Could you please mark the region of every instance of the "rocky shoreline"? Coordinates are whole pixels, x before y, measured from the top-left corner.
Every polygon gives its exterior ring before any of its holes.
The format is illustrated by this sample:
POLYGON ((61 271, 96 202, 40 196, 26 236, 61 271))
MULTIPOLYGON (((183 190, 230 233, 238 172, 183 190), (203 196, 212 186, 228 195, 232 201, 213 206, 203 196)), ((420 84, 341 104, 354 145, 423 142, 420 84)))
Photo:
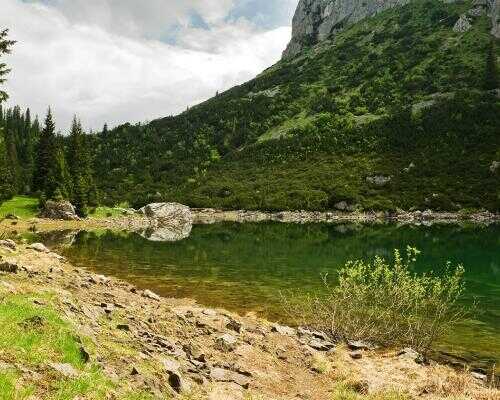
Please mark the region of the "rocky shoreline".
POLYGON ((195 224, 209 224, 221 222, 263 222, 270 221, 286 223, 341 223, 345 222, 360 223, 393 223, 419 225, 468 223, 481 224, 490 224, 500 222, 500 214, 486 211, 468 213, 440 212, 430 210, 422 211, 376 212, 310 211, 283 211, 275 212, 239 210, 229 211, 214 209, 192 209, 195 224))
MULTIPOLYGON (((100 368, 116 386, 109 398, 120 398, 121 385, 150 393, 153 399, 179 395, 195 399, 332 399, 340 386, 349 388, 355 396, 380 395, 395 391, 403 396, 390 399, 426 398, 438 399, 461 395, 465 399, 495 399, 499 392, 486 386, 485 375, 456 370, 434 363, 423 365, 414 351, 373 350, 362 343, 333 343, 322 333, 301 328, 296 329, 271 323, 252 315, 241 316, 222 310, 209 309, 189 300, 162 298, 149 290, 138 288, 131 284, 76 268, 41 244, 23 245, 3 240, 0 244, 0 299, 10 295, 22 295, 32 299, 36 307, 45 303, 37 297, 45 293, 53 294, 53 307, 80 333, 82 343, 93 343, 92 349, 84 349, 88 363, 100 368)), ((0 351, 0 364, 15 369, 22 376, 22 380, 37 388, 54 372, 54 365, 33 372, 29 367, 17 364, 0 351)), ((77 376, 82 373, 71 365, 58 365, 59 373, 77 376)))
POLYGON ((191 208, 175 203, 159 203, 155 205, 174 206, 172 212, 165 217, 156 218, 146 214, 142 210, 124 209, 120 211, 122 215, 100 218, 90 217, 86 218, 62 219, 32 218, 28 219, 6 218, 0 221, 0 229, 8 233, 16 233, 24 231, 87 230, 103 229, 122 230, 138 232, 152 240, 161 240, 165 239, 179 240, 188 236, 192 225, 203 224, 212 224, 225 222, 248 223, 273 222, 301 224, 316 223, 339 224, 377 224, 418 225, 430 226, 435 224, 450 225, 472 224, 477 225, 488 225, 500 223, 500 214, 488 211, 470 212, 439 212, 430 210, 420 211, 376 212, 323 211, 279 211, 275 212, 243 210, 226 210, 207 208, 191 208), (178 224, 179 218, 183 224, 178 224))

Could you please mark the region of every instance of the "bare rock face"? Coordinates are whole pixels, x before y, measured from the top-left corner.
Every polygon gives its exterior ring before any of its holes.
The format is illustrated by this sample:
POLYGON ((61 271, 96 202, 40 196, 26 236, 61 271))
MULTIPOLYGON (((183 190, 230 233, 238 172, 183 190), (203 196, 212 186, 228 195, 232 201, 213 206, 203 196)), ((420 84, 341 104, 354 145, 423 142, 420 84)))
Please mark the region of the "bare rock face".
POLYGON ((408 3, 411 0, 300 0, 295 14, 293 19, 292 30, 292 40, 283 54, 283 59, 288 59, 292 58, 298 54, 304 49, 320 42, 332 36, 366 17, 371 16, 390 8, 408 3))
POLYGON ((142 208, 140 212, 150 219, 150 227, 141 234, 150 241, 162 241, 169 242, 181 240, 188 237, 192 229, 193 217, 189 207, 176 203, 153 203, 142 208))
MULTIPOLYGON (((292 28, 292 39, 283 54, 283 59, 291 59, 307 48, 333 37, 338 33, 361 20, 393 7, 405 5, 413 0, 300 0, 293 19, 292 28)), ((500 39, 500 0, 474 0, 469 15, 478 17, 486 12, 492 21, 492 29, 491 34, 500 39)), ((455 30, 459 32, 466 32, 470 27, 470 22, 464 14, 457 23, 455 30)), ((457 0, 442 0, 447 3, 452 3, 457 0)))
POLYGON ((68 201, 54 201, 50 200, 46 202, 44 210, 41 212, 40 216, 43 218, 65 220, 80 220, 76 213, 75 207, 68 201))
POLYGON ((464 33, 470 30, 472 26, 471 22, 468 17, 465 14, 460 16, 453 28, 454 32, 460 33, 464 33))

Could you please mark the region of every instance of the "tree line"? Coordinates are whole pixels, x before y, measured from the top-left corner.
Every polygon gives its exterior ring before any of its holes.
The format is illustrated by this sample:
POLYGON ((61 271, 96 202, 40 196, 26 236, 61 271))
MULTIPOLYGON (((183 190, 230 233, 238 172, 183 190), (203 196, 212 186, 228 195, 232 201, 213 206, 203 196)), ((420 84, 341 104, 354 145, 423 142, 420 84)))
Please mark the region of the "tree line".
POLYGON ((49 108, 42 127, 36 117, 32 122, 29 108, 24 113, 18 106, 5 110, 0 106, 0 183, 0 200, 5 200, 17 194, 36 194, 43 202, 47 199, 68 199, 74 204, 78 214, 82 216, 86 215, 87 207, 97 205, 97 191, 94 183, 89 135, 84 132, 80 121, 75 116, 68 136, 64 136, 57 132, 52 112, 49 108))

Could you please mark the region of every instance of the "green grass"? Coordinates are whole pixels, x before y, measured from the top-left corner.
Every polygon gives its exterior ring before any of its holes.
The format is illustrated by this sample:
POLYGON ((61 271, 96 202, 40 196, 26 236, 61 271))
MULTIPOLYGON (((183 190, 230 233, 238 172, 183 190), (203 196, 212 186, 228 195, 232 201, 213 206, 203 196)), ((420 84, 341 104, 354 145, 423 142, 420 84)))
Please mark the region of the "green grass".
POLYGON ((90 213, 89 212, 89 216, 96 218, 103 218, 116 217, 122 215, 122 211, 116 208, 110 207, 106 207, 102 206, 104 207, 98 207, 90 213))
POLYGON ((108 399, 111 391, 115 391, 117 399, 134 400, 147 400, 155 398, 146 391, 130 389, 127 382, 113 383, 106 375, 101 366, 94 363, 95 355, 95 347, 92 341, 86 337, 79 335, 71 323, 62 318, 54 306, 55 297, 51 294, 29 295, 20 295, 4 294, 0 288, 0 363, 5 363, 13 367, 0 371, 0 400, 24 400, 31 396, 51 400, 72 400, 76 399, 103 400, 108 399), (62 377, 50 367, 50 363, 68 363, 78 372, 76 377, 62 377), (86 362, 81 350, 82 345, 90 355, 90 361, 86 362), (23 374, 24 369, 38 372, 38 377, 30 374, 23 374), (46 305, 38 306, 33 303, 35 299, 43 301, 46 305))
POLYGON ((24 388, 16 389, 16 383, 18 376, 15 372, 11 371, 4 372, 0 372, 0 400, 22 400, 26 399, 34 393, 34 388, 30 386, 24 388))
POLYGON ((25 196, 16 196, 10 200, 6 201, 0 205, 0 219, 8 215, 14 215, 20 218, 25 219, 33 218, 37 216, 38 212, 38 199, 33 197, 25 196))
POLYGON ((34 306, 30 298, 23 296, 9 296, 0 303, 0 348, 4 357, 22 362, 28 365, 38 366, 44 363, 49 359, 53 362, 68 363, 80 369, 83 365, 83 361, 80 352, 80 345, 70 326, 60 318, 54 310, 49 307, 38 308, 34 306))
MULTIPOLYGON (((105 399, 107 390, 111 387, 110 383, 101 370, 94 365, 85 363, 81 350, 82 342, 86 349, 91 347, 85 338, 80 338, 69 323, 63 320, 50 304, 52 297, 46 296, 42 299, 50 305, 41 307, 35 306, 31 297, 23 295, 8 295, 0 301, 0 361, 9 363, 40 371, 47 371, 49 363, 67 363, 71 365, 79 372, 79 376, 73 379, 59 377, 48 382, 49 399, 66 400, 92 393, 92 399, 105 399)), ((0 400, 15 399, 25 399, 29 394, 37 392, 33 383, 19 387, 17 383, 21 373, 17 371, 8 371, 0 373, 0 400)), ((40 299, 40 295, 35 298, 40 299)))

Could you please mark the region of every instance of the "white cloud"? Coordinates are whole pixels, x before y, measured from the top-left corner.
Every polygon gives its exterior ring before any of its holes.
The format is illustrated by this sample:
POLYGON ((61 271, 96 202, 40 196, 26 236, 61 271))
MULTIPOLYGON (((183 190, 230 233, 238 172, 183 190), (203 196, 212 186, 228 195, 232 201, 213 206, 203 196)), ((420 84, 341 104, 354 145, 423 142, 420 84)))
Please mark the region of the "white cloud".
POLYGON ((50 104, 53 108, 59 127, 66 128, 74 113, 78 114, 86 126, 98 130, 106 121, 112 125, 129 121, 144 121, 180 112, 188 105, 194 104, 234 85, 249 79, 278 60, 290 36, 290 28, 286 26, 263 31, 243 18, 230 22, 225 18, 234 5, 232 0, 142 0, 49 0, 46 5, 39 2, 26 3, 20 0, 2 0, 0 27, 10 27, 12 38, 18 41, 11 56, 5 57, 12 70, 7 86, 12 105, 30 106, 33 112, 43 115, 50 104), (177 27, 177 41, 175 46, 159 40, 173 27, 177 27), (209 29, 191 26, 188 22, 193 12, 202 17, 209 29))

